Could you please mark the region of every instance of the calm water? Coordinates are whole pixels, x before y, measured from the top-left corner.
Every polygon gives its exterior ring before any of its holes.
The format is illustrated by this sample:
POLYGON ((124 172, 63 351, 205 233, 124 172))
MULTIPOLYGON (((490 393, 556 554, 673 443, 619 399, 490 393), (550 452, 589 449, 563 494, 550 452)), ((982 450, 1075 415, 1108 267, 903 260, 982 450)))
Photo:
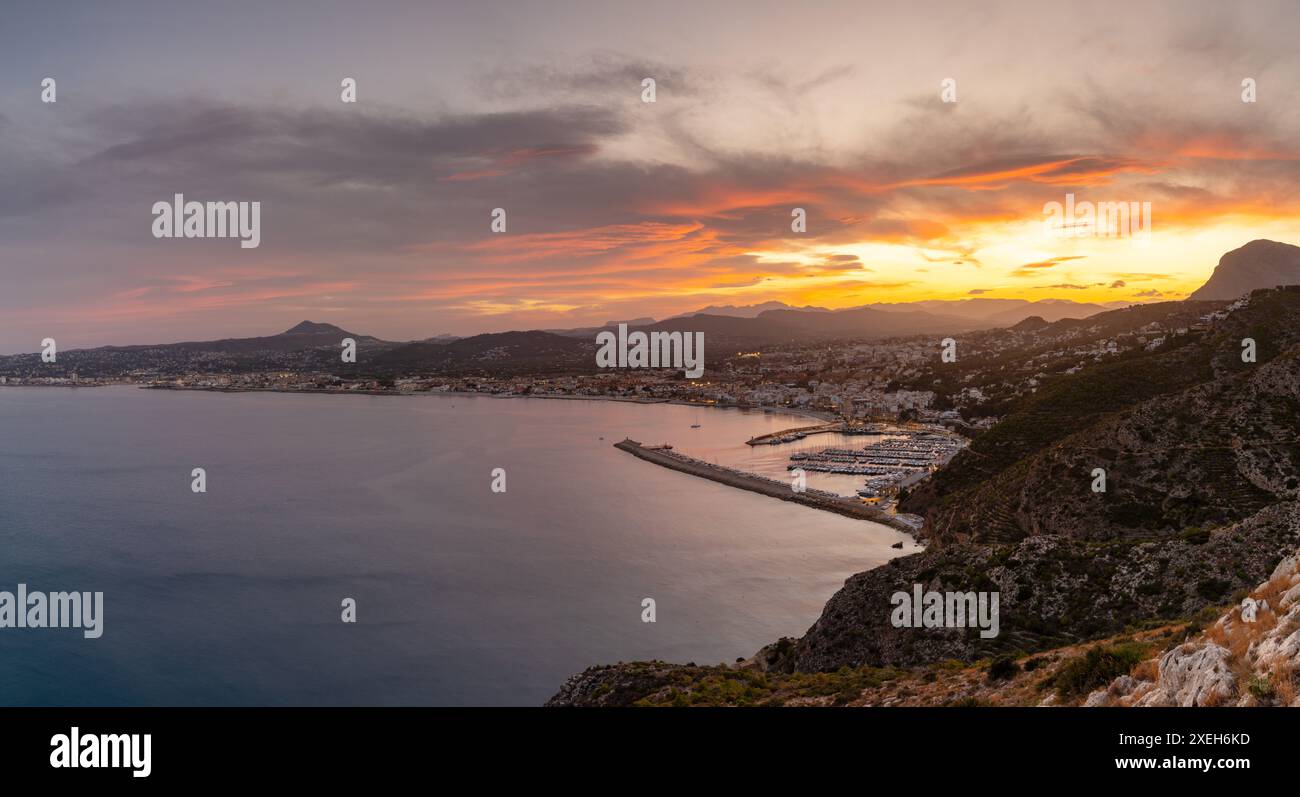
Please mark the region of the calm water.
POLYGON ((909 538, 890 529, 740 491, 645 463, 610 446, 626 436, 737 464, 754 461, 782 471, 790 449, 754 451, 742 443, 753 435, 808 422, 791 416, 663 405, 449 396, 391 397, 183 393, 118 387, 91 389, 0 388, 0 589, 104 591, 104 635, 89 641, 76 630, 0 629, 0 704, 145 705, 540 704, 571 674, 591 664, 650 658, 711 663, 743 657, 782 635, 801 635, 846 576, 915 549, 909 538), (193 467, 207 468, 208 493, 189 491, 193 467), (657 599, 658 623, 640 622, 642 597, 657 599), (356 598, 358 623, 340 622, 340 601, 356 598), (506 468, 508 492, 492 494, 490 471, 506 468))

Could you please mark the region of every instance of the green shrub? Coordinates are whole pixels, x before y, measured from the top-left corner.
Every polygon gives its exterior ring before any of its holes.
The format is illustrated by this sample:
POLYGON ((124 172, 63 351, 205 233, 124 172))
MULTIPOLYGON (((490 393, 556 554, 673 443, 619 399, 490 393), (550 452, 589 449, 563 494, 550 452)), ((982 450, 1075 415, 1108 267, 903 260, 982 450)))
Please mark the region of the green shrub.
POLYGON ((1022 670, 1013 658, 1009 657, 1000 657, 992 662, 988 671, 988 681, 993 682, 1012 679, 1022 670))
POLYGON ((1053 684, 1059 697, 1063 698, 1084 696, 1089 692, 1108 684, 1117 677, 1128 674, 1133 667, 1147 657, 1149 645, 1127 642, 1109 646, 1091 648, 1086 654, 1070 659, 1057 672, 1053 684))
POLYGON ((1276 691, 1268 676, 1263 676, 1257 675, 1252 677, 1248 684, 1247 689, 1250 694, 1261 701, 1270 701, 1275 697, 1276 691))
POLYGON ((976 707, 984 707, 989 705, 988 702, 973 696, 965 696, 947 704, 951 707, 963 708, 976 707))
POLYGON ((1232 584, 1224 580, 1213 578, 1208 578, 1200 581, 1197 585, 1197 593, 1202 597, 1208 600, 1217 600, 1223 597, 1231 588, 1232 584))

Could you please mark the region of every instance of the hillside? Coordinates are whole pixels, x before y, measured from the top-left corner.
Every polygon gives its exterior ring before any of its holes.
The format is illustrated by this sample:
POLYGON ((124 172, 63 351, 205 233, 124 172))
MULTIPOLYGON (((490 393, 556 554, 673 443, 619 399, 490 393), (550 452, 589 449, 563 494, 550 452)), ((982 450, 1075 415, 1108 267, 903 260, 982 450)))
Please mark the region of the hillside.
POLYGON ((1281 706, 1300 707, 1300 552, 1282 560, 1267 580, 1200 634, 1140 663, 1090 694, 1085 704, 1091 706, 1181 707, 1204 706, 1281 706))
POLYGON ((851 577, 827 603, 820 617, 801 638, 773 642, 754 657, 771 677, 870 671, 869 681, 885 670, 917 668, 948 660, 972 662, 1086 644, 1133 628, 1182 622, 1262 581, 1300 538, 1300 290, 1269 290, 1232 305, 1195 302, 1130 307, 1081 320, 1039 321, 974 337, 974 356, 924 371, 915 382, 982 383, 1038 371, 1038 385, 1010 404, 1007 415, 901 506, 926 515, 927 550, 851 577), (1000 596, 1000 635, 981 640, 976 629, 914 629, 893 627, 890 596, 918 584, 937 592, 997 592, 1000 596), (1245 336, 1257 341, 1258 362, 1245 364, 1240 357, 1245 336), (1106 469, 1106 491, 1092 492, 1093 468, 1106 469), (1107 356, 1107 345, 1124 336, 1130 344, 1107 356))
POLYGON ((1061 299, 1047 299, 1032 301, 1020 299, 978 297, 960 300, 926 300, 898 303, 879 303, 868 305, 869 308, 889 312, 909 312, 922 311, 965 319, 977 322, 982 326, 1010 326, 1032 316, 1038 316, 1050 321, 1058 321, 1064 319, 1083 319, 1118 307, 1113 304, 1106 305, 1061 299))
POLYGON ((768 649, 733 664, 683 665, 655 661, 592 667, 567 679, 547 706, 914 706, 1283 706, 1300 707, 1300 552, 1292 552, 1259 583, 1180 621, 1148 624, 1108 637, 1031 653, 1016 652, 965 662, 949 658, 905 667, 860 665, 822 672, 785 672, 771 667, 780 652, 768 649))
POLYGON ((970 446, 928 488, 904 502, 904 509, 926 512, 929 549, 854 577, 830 600, 818 622, 780 657, 778 666, 787 670, 828 670, 842 666, 908 664, 947 658, 969 659, 1001 650, 1033 650, 1112 633, 1131 623, 1183 617, 1261 578, 1296 541, 1296 525, 1289 511, 1300 492, 1300 291, 1267 291, 1254 293, 1249 304, 1180 340, 1053 380, 970 446), (889 594, 916 582, 938 590, 998 590, 1002 596, 1002 635, 988 643, 959 630, 917 634, 890 626, 886 610, 889 594), (1249 334, 1260 344, 1260 363, 1242 364, 1240 340, 1249 334), (1092 492, 1092 470, 1099 467, 1108 473, 1105 493, 1092 492))
POLYGON ((543 374, 551 372, 594 371, 596 346, 593 339, 575 338, 539 331, 482 334, 450 341, 446 343, 420 342, 399 346, 378 355, 366 363, 367 370, 383 374, 392 374, 484 371, 496 374, 525 373, 543 374))
MULTIPOLYGON (((932 530, 939 534, 967 532, 966 526, 954 523, 951 509, 981 502, 979 492, 989 495, 1007 488, 1004 480, 996 490, 986 487, 1030 455, 1091 427, 1105 417, 1162 395, 1169 395, 1267 363, 1284 349, 1300 344, 1300 291, 1261 291, 1247 305, 1211 323, 1194 323, 1189 314, 1178 316, 1186 334, 1165 337, 1158 347, 1135 349, 1117 357, 1099 360, 1073 374, 1062 374, 1047 380, 1035 391, 1015 401, 998 424, 974 440, 969 448, 902 504, 905 511, 934 516, 932 530), (1251 367, 1240 361, 1241 341, 1248 336, 1257 341, 1257 363, 1251 367)), ((1055 340, 1066 334, 1096 342, 1161 319, 1165 313, 1181 313, 1190 306, 1197 315, 1223 306, 1212 304, 1164 303, 1108 312, 1082 322, 1064 321, 1032 332, 1033 339, 1008 356, 1024 359, 1034 357, 1040 340, 1055 340)), ((970 371, 999 369, 1001 364, 967 360, 948 377, 961 382, 970 371)), ((996 531, 1020 535, 996 523, 996 531)), ((1106 467, 1099 461, 1085 470, 1084 476, 1094 467, 1106 467)))

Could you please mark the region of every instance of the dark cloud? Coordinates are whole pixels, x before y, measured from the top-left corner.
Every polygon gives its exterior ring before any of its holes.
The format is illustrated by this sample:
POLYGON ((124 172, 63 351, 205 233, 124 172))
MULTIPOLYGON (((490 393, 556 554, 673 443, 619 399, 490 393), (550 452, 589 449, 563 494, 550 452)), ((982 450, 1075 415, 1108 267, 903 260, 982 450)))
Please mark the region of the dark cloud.
POLYGON ((586 98, 596 95, 611 97, 623 96, 629 101, 641 102, 642 82, 646 77, 656 80, 656 94, 663 92, 665 99, 675 96, 694 96, 698 94, 697 78, 683 68, 648 59, 638 59, 604 51, 583 57, 574 62, 535 63, 523 66, 495 67, 475 78, 476 89, 487 96, 499 99, 530 99, 538 96, 575 95, 586 98))
MULTIPOLYGON (((142 100, 133 92, 103 94, 110 106, 91 110, 82 100, 0 116, 0 239, 7 278, 0 313, 79 298, 167 296, 178 284, 224 308, 241 296, 329 297, 329 305, 446 317, 537 306, 556 316, 615 306, 645 315, 630 296, 737 296, 724 292, 772 283, 852 297, 863 262, 839 249, 859 244, 912 250, 870 258, 883 290, 915 276, 930 289, 962 291, 943 277, 986 262, 999 271, 979 281, 1002 281, 1007 263, 995 253, 1011 226, 1041 220, 1044 202, 1077 199, 1151 201, 1159 230, 1207 229, 1223 218, 1285 220, 1300 203, 1296 118, 1285 98, 1295 93, 1294 13, 1212 14, 1134 10, 1134 22, 1118 27, 1085 9, 1067 12, 1024 5, 964 11, 944 31, 901 11, 887 19, 891 40, 858 53, 826 44, 873 12, 849 3, 806 28, 767 21, 781 46, 760 49, 732 38, 760 35, 766 13, 756 12, 708 52, 680 37, 681 24, 707 13, 642 15, 609 27, 588 16, 564 21, 558 47, 540 28, 556 15, 519 6, 511 12, 519 32, 491 17, 428 57, 429 74, 390 76, 411 90, 382 95, 387 80, 371 80, 363 104, 301 107, 267 95, 318 103, 335 97, 294 92, 304 85, 335 87, 314 73, 278 95, 261 91, 285 72, 261 53, 320 63, 315 29, 296 52, 249 47, 249 63, 201 73, 196 59, 167 100, 142 100), (150 238, 148 207, 178 191, 193 199, 245 199, 263 202, 263 249, 248 252, 201 240, 180 248, 150 238), (1004 42, 1012 21, 1025 34, 1013 57, 993 59, 985 82, 958 71, 960 103, 940 104, 936 75, 884 87, 872 61, 928 63, 971 42, 1004 42), (1247 108, 1238 98, 1240 76, 1259 77, 1261 102, 1247 108), (489 212, 507 209, 509 233, 489 235, 489 212), (221 96, 262 98, 230 102, 190 94, 220 81, 221 96), (659 103, 640 103, 642 78, 658 81, 659 103), (792 207, 808 210, 807 233, 790 231, 792 207), (463 55, 477 48, 491 68, 484 73, 463 55)), ((1042 290, 1080 290, 1103 278, 1112 289, 1188 275, 1108 273, 1116 268, 1163 268, 1168 259, 1098 255, 1086 267, 1050 270, 1078 256, 1055 257, 1019 265, 1015 275, 1072 280, 1042 290)), ((371 75, 410 62, 383 51, 370 54, 371 75)), ((146 316, 162 307, 109 302, 117 312, 146 316)), ((47 13, 42 30, 72 34, 47 13)), ((174 29, 197 30, 177 8, 174 29)), ((154 70, 152 51, 134 66, 154 70)))

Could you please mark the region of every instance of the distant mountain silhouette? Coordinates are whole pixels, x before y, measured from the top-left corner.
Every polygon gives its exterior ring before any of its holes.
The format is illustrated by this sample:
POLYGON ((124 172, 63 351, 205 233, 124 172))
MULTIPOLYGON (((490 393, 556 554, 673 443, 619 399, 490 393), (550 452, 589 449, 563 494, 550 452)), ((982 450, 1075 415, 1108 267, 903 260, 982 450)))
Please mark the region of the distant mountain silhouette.
POLYGON ((1029 317, 1038 316, 1048 322, 1083 318, 1127 306, 1129 302, 1085 303, 1066 299, 1031 300, 995 298, 974 298, 958 300, 924 300, 912 302, 880 303, 834 310, 813 306, 796 307, 777 300, 751 305, 713 305, 691 313, 673 316, 658 322, 651 318, 607 322, 603 327, 585 327, 541 330, 566 337, 592 337, 604 329, 615 329, 622 322, 633 328, 658 330, 702 331, 714 335, 722 345, 763 345, 780 342, 794 342, 799 334, 818 339, 853 337, 880 338, 939 332, 946 334, 986 328, 1009 327, 1029 317))
POLYGON ((778 301, 774 300, 752 305, 711 305, 692 312, 678 315, 672 318, 686 317, 697 315, 706 315, 748 318, 753 318, 768 310, 798 310, 812 312, 832 312, 824 308, 812 306, 797 307, 778 301))
POLYGON ((1010 328, 1014 331, 1034 331, 1049 326, 1049 323, 1041 316, 1034 315, 1024 319, 1010 328))
POLYGON ((767 310, 752 318, 720 315, 700 314, 669 319, 640 329, 655 331, 703 332, 710 343, 722 346, 756 346, 851 338, 875 339, 922 334, 954 334, 979 328, 983 324, 967 319, 921 311, 889 312, 864 307, 831 312, 790 309, 767 310))
POLYGON ((291 352, 324 347, 337 348, 344 338, 353 338, 361 348, 376 347, 387 347, 399 345, 370 336, 354 333, 332 324, 304 321, 277 335, 243 338, 232 338, 209 341, 188 341, 175 343, 100 347, 105 350, 136 351, 145 349, 184 352, 200 351, 229 354, 246 354, 254 352, 291 352))
POLYGON ((1114 306, 1061 300, 1039 300, 977 298, 964 300, 927 300, 903 303, 877 304, 837 310, 782 307, 761 311, 755 317, 706 313, 675 317, 649 326, 650 330, 702 331, 724 345, 754 345, 848 338, 882 338, 926 334, 954 334, 978 329, 1011 326, 1027 318, 1037 316, 1048 322, 1085 318, 1111 310, 1114 306))
MULTIPOLYGON (((643 325, 629 324, 629 330, 699 332, 705 334, 707 363, 741 348, 842 339, 876 339, 922 334, 950 335, 977 329, 983 324, 967 319, 924 312, 886 312, 864 307, 840 311, 810 311, 786 308, 765 310, 756 317, 702 314, 678 317, 643 325)), ((386 371, 453 370, 482 367, 485 371, 517 373, 540 370, 555 371, 594 367, 595 335, 603 328, 582 328, 578 329, 495 333, 472 336, 444 344, 426 341, 397 346, 371 361, 375 368, 386 371)), ((617 322, 602 329, 617 329, 617 322)))
POLYGON ((1208 281, 1187 298, 1194 300, 1233 300, 1255 289, 1270 288, 1290 284, 1300 284, 1300 247, 1264 239, 1258 239, 1223 255, 1208 281))
POLYGON ((889 312, 911 311, 920 310, 979 321, 988 327, 1010 326, 1032 316, 1039 316, 1050 323, 1068 318, 1080 319, 1122 306, 1128 303, 1110 303, 1104 304, 1077 302, 1069 299, 1046 299, 1034 301, 1020 299, 981 297, 961 300, 926 300, 902 303, 880 303, 867 306, 876 309, 889 312))
POLYGON ((326 323, 319 323, 305 320, 281 334, 284 335, 296 335, 337 334, 348 335, 352 334, 332 324, 326 323))

